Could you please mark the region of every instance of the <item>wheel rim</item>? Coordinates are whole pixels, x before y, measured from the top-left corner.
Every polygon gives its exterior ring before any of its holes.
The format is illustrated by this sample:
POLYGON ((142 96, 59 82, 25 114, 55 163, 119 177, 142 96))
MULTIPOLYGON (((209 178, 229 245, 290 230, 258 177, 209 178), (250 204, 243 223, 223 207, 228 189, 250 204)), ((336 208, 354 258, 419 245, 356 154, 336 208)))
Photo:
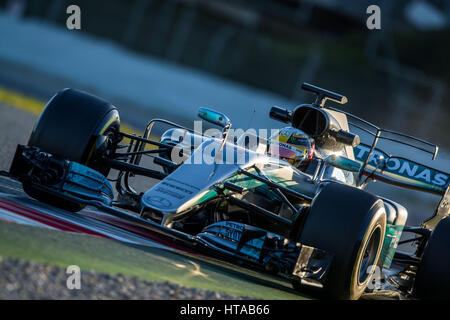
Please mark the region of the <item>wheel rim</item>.
POLYGON ((358 284, 360 285, 366 282, 371 275, 372 275, 374 271, 372 267, 376 261, 377 255, 382 244, 381 243, 382 233, 380 224, 373 229, 368 241, 366 243, 363 252, 364 252, 360 261, 357 276, 358 274, 358 284))

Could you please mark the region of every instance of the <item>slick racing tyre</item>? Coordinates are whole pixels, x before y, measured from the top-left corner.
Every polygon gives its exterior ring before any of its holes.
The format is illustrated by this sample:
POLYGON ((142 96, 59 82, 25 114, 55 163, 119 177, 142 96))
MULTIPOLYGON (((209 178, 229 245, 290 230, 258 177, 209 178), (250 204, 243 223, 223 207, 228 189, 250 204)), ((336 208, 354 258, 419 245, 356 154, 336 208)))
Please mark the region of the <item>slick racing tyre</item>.
MULTIPOLYGON (((358 299, 363 293, 372 277, 379 259, 384 239, 386 224, 386 212, 382 200, 367 192, 339 183, 328 183, 314 199, 300 233, 299 241, 303 244, 324 250, 333 256, 322 288, 318 293, 322 298, 337 299, 358 299)), ((294 280, 293 284, 296 289, 304 290, 298 282, 294 280)))
MULTIPOLYGON (((119 113, 113 105, 99 98, 81 91, 70 89, 64 89, 58 93, 49 101, 35 124, 27 145, 37 147, 44 151, 88 166, 100 172, 106 176, 110 169, 99 165, 95 162, 94 156, 100 136, 112 135, 120 129, 119 113)), ((36 189, 32 184, 24 184, 24 189, 27 194, 40 201, 74 212, 82 209, 85 206, 36 189)))
POLYGON ((413 292, 415 296, 424 299, 450 299, 450 279, 449 275, 450 267, 450 257, 449 253, 450 243, 450 218, 445 218, 439 222, 433 231, 426 245, 416 276, 413 292))

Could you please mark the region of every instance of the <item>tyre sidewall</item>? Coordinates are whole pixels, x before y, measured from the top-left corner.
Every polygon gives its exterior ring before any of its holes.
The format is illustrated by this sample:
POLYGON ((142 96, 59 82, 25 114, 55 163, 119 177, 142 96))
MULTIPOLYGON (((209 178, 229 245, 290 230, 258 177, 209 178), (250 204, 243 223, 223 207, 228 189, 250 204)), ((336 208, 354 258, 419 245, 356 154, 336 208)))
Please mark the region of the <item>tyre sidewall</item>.
POLYGON ((386 212, 382 200, 362 190, 349 186, 337 183, 329 183, 323 187, 312 203, 300 236, 301 243, 329 252, 333 256, 321 295, 323 298, 344 299, 358 299, 365 289, 371 274, 362 284, 358 284, 355 279, 362 252, 373 230, 377 227, 381 228, 381 236, 374 262, 375 266, 380 256, 386 225, 386 212))

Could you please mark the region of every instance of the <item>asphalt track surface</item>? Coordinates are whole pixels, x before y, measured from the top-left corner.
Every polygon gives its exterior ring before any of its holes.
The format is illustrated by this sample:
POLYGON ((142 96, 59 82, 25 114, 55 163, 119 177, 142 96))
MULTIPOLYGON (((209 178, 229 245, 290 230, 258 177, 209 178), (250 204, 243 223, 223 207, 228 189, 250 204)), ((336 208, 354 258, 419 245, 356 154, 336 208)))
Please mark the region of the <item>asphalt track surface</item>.
MULTIPOLYGON (((34 124, 42 109, 44 103, 56 92, 65 87, 78 87, 64 79, 55 79, 39 72, 0 60, 0 170, 8 170, 17 144, 26 144, 34 124)), ((80 232, 146 246, 164 247, 161 242, 137 235, 135 230, 119 228, 112 226, 105 221, 106 217, 93 210, 88 210, 81 216, 68 215, 54 208, 50 208, 27 197, 23 192, 19 183, 0 177, 0 200, 0 219, 7 220, 14 220, 21 223, 38 226, 52 227, 47 223, 28 217, 23 214, 11 213, 11 204, 22 204, 29 208, 40 211, 39 218, 52 216, 56 211, 66 219, 72 220, 68 227, 66 224, 67 231, 80 232), (89 225, 88 230, 79 227, 80 223, 83 226, 89 225), (9 209, 4 207, 9 205, 9 209)), ((134 128, 143 128, 148 120, 155 116, 127 102, 113 101, 117 106, 123 106, 119 109, 122 120, 122 130, 130 132, 136 132, 140 135, 141 131, 134 128)), ((303 298, 303 296, 292 292, 289 283, 277 280, 270 279, 264 274, 258 274, 252 279, 263 279, 267 285, 267 290, 271 290, 271 282, 275 283, 276 290, 286 289, 286 295, 282 293, 283 298, 293 299, 303 298)), ((414 225, 420 223, 428 215, 429 208, 434 208, 436 204, 429 205, 420 201, 414 204, 414 208, 417 213, 409 216, 409 224, 414 225)), ((145 190, 151 187, 155 181, 145 178, 135 178, 133 184, 138 190, 145 190)), ((166 247, 162 250, 176 250, 181 248, 166 247)), ((243 269, 235 272, 244 274, 249 270, 243 269)), ((371 191, 378 193, 376 189, 371 191)))
MULTIPOLYGON (((278 277, 241 267, 202 255, 172 243, 136 225, 129 223, 93 208, 88 207, 79 213, 73 213, 58 209, 39 202, 27 196, 23 191, 20 184, 16 181, 0 176, 0 220, 12 222, 40 228, 54 229, 112 240, 131 245, 158 251, 158 255, 169 261, 173 262, 173 258, 166 256, 170 254, 180 255, 188 266, 194 260, 202 262, 198 266, 206 266, 207 273, 209 278, 223 283, 222 287, 225 293, 230 292, 235 296, 250 296, 248 292, 258 292, 256 298, 283 299, 310 299, 308 296, 293 290, 289 281, 278 277), (242 292, 236 291, 236 281, 242 288, 242 292), (227 285, 232 283, 234 287, 227 290, 227 285), (259 293, 255 287, 261 288, 259 293), (229 280, 223 281, 222 276, 229 280)), ((16 91, 0 87, 0 101, 5 101, 9 103, 0 103, 0 170, 8 170, 14 154, 17 144, 26 144, 34 124, 42 108, 42 104, 36 100, 27 98, 16 91)), ((145 178, 132 180, 133 186, 140 190, 145 190, 153 185, 155 181, 145 178)), ((196 283, 195 288, 204 289, 202 282, 196 283)), ((131 127, 125 126, 125 130, 134 131, 131 127)), ((180 285, 190 287, 182 282, 180 285)), ((205 289, 210 290, 210 286, 205 289)))
MULTIPOLYGON (((165 241, 139 227, 98 211, 92 208, 85 209, 80 213, 71 213, 41 203, 30 198, 23 192, 20 183, 5 177, 0 177, 0 220, 13 222, 41 228, 47 228, 84 234, 118 241, 134 245, 151 248, 159 251, 162 256, 169 252, 178 254, 188 260, 193 258, 202 260, 215 271, 242 282, 243 287, 263 284, 267 297, 286 299, 303 299, 307 297, 293 291, 289 282, 282 279, 225 263, 201 255, 165 241)), ((0 170, 8 170, 17 144, 26 144, 39 110, 35 111, 29 108, 18 108, 17 101, 10 104, 0 103, 0 170)), ((134 182, 137 187, 142 188, 150 187, 152 182, 147 179, 134 182)), ((222 284, 226 287, 226 281, 222 284)), ((243 290, 243 295, 247 292, 243 290)))

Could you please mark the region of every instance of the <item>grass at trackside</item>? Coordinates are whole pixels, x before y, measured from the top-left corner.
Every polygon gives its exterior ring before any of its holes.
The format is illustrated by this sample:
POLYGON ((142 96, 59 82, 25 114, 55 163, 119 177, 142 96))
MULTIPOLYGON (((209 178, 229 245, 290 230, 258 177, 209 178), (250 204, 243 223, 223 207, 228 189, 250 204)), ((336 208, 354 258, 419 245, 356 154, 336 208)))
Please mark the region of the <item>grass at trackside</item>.
POLYGON ((224 269, 196 259, 154 248, 146 249, 145 251, 125 245, 117 241, 77 234, 33 227, 0 221, 0 256, 31 260, 37 262, 50 264, 64 268, 70 265, 78 265, 83 270, 94 270, 100 272, 112 274, 121 274, 129 276, 136 276, 144 280, 162 282, 167 281, 188 287, 193 287, 222 292, 237 296, 245 296, 268 299, 305 299, 290 289, 284 289, 279 286, 271 287, 232 272, 228 272, 224 269))

